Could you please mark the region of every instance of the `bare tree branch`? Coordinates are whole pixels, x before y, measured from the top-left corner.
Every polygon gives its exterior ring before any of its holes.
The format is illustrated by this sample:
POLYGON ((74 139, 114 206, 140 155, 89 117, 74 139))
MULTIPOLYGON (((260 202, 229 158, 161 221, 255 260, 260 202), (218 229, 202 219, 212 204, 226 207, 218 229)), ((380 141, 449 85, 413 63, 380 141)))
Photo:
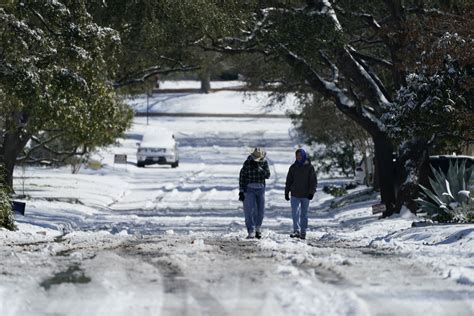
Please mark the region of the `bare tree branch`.
POLYGON ((339 87, 334 82, 326 80, 303 58, 290 51, 286 46, 282 45, 280 47, 285 54, 287 62, 292 66, 303 74, 311 87, 323 95, 333 100, 338 108, 349 117, 358 123, 371 134, 375 134, 380 132, 380 127, 379 120, 368 110, 363 106, 358 107, 355 101, 347 95, 345 91, 339 87))
POLYGON ((222 53, 235 55, 245 53, 251 54, 252 53, 258 53, 267 56, 271 54, 267 51, 263 49, 257 48, 257 46, 252 44, 252 46, 232 47, 229 45, 225 46, 218 44, 214 41, 212 41, 212 45, 208 46, 201 44, 196 45, 205 51, 210 51, 222 53))
POLYGON ((61 151, 56 151, 46 146, 43 148, 54 154, 58 156, 63 156, 59 159, 51 158, 41 158, 31 159, 17 160, 18 162, 29 163, 42 163, 46 162, 51 163, 63 163, 68 159, 74 156, 80 156, 85 155, 88 151, 86 146, 83 146, 82 150, 78 152, 78 147, 71 151, 59 152, 61 151))
POLYGON ((390 69, 393 67, 393 64, 389 61, 385 59, 379 58, 361 53, 354 49, 350 51, 353 55, 359 59, 361 59, 370 63, 380 65, 390 69))
POLYGON ((405 10, 409 13, 413 13, 419 16, 423 16, 438 17, 442 16, 443 17, 450 17, 459 18, 459 15, 453 14, 454 13, 445 12, 435 9, 426 9, 421 6, 417 6, 419 7, 412 7, 405 10))
POLYGON ((62 34, 56 32, 50 27, 41 14, 32 8, 28 7, 30 6, 25 6, 25 4, 23 4, 23 7, 30 11, 34 14, 50 33, 57 37, 62 36, 62 34))
POLYGON ((359 38, 350 40, 349 43, 350 45, 355 44, 359 42, 367 44, 371 46, 379 44, 381 44, 385 43, 384 41, 379 39, 371 40, 360 37, 359 38))
POLYGON ((332 77, 331 81, 336 82, 338 81, 339 77, 339 70, 337 66, 331 61, 327 55, 327 54, 320 50, 319 53, 324 62, 332 69, 332 77))
POLYGON ((201 68, 198 66, 190 66, 170 68, 162 69, 162 66, 154 66, 139 72, 131 76, 130 75, 131 79, 128 78, 119 80, 113 84, 114 88, 118 88, 123 87, 128 85, 144 83, 147 79, 155 75, 159 74, 163 74, 163 75, 172 73, 177 72, 186 72, 195 71, 201 68))
POLYGON ((377 83, 367 71, 364 67, 351 53, 356 50, 349 46, 341 49, 338 53, 340 61, 344 66, 340 69, 349 76, 357 80, 357 84, 360 90, 364 93, 365 97, 369 100, 372 105, 377 106, 379 111, 383 107, 388 106, 390 103, 385 94, 381 89, 377 83))
POLYGON ((367 13, 361 12, 347 12, 342 8, 341 7, 336 5, 337 6, 334 6, 335 10, 342 14, 347 16, 348 14, 355 17, 361 18, 365 23, 367 25, 373 30, 377 32, 381 31, 381 23, 375 19, 373 15, 367 13))
POLYGON ((364 13, 353 13, 353 15, 357 16, 363 19, 367 25, 371 27, 374 31, 380 31, 381 27, 381 26, 379 23, 372 15, 364 13))
POLYGON ((77 152, 78 148, 77 146, 74 150, 68 151, 58 151, 53 149, 46 145, 43 147, 49 152, 58 156, 65 156, 70 157, 76 155, 83 155, 87 153, 87 150, 85 146, 83 147, 82 151, 77 152))
POLYGON ((357 112, 358 110, 359 115, 362 115, 362 110, 363 108, 362 103, 359 97, 356 93, 352 87, 349 88, 349 93, 350 93, 353 99, 354 100, 357 107, 357 112))
MULTIPOLYGON (((360 54, 351 47, 349 47, 350 52, 351 52, 356 60, 363 66, 365 70, 370 76, 374 81, 380 90, 388 101, 391 102, 391 96, 387 89, 386 90, 385 86, 376 73, 369 66, 366 62, 366 61, 359 57, 360 54)), ((381 114, 380 110, 377 114, 381 114)))
POLYGON ((17 158, 17 162, 21 162, 26 160, 30 157, 33 152, 39 149, 43 148, 49 143, 65 135, 65 133, 59 133, 45 140, 41 140, 35 136, 33 136, 30 138, 38 143, 38 144, 32 147, 26 152, 24 156, 20 157, 17 158))

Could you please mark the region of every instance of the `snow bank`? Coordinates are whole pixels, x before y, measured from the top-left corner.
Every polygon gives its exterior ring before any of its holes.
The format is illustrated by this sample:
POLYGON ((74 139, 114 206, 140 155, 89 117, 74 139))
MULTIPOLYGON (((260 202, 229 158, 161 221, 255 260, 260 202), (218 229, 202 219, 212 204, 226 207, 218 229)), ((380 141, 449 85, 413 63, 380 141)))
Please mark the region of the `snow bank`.
POLYGON ((471 264, 474 256, 474 225, 440 225, 421 227, 412 227, 397 231, 382 237, 375 238, 370 245, 376 248, 387 248, 396 249, 436 269, 446 278, 450 278, 460 283, 465 284, 474 285, 474 266, 471 264))
POLYGON ((412 227, 413 222, 424 221, 406 210, 387 219, 378 219, 378 216, 372 214, 370 205, 377 204, 378 200, 365 201, 331 211, 321 219, 326 225, 321 225, 326 232, 320 237, 320 241, 331 242, 342 246, 346 243, 352 246, 366 247, 383 251, 387 250, 408 256, 436 269, 443 277, 452 279, 462 284, 474 284, 474 267, 471 262, 474 255, 474 228, 473 224, 453 225, 439 225, 419 227, 412 227))

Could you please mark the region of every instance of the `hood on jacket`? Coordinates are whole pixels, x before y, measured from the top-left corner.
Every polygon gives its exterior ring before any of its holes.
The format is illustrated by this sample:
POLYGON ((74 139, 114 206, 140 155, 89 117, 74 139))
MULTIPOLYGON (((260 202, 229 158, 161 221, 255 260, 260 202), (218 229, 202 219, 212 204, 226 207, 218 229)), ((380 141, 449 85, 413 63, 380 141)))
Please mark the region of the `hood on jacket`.
POLYGON ((307 161, 307 155, 304 149, 302 148, 298 149, 295 153, 295 154, 300 153, 302 157, 302 160, 300 161, 295 160, 295 164, 299 166, 303 166, 307 161))

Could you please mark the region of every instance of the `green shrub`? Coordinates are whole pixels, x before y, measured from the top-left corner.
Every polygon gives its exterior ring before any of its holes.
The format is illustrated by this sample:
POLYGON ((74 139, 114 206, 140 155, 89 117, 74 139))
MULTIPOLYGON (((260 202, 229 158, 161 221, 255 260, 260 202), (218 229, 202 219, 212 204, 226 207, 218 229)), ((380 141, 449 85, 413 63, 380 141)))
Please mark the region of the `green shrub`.
POLYGON ((102 168, 102 163, 100 161, 92 159, 87 162, 87 168, 95 170, 98 170, 102 168))
MULTIPOLYGON (((9 187, 0 181, 0 227, 6 228, 10 230, 15 230, 16 228, 14 221, 14 218, 12 212, 12 206, 10 197, 9 192, 10 192, 9 187)), ((3 179, 3 168, 0 164, 0 179, 3 179)))
POLYGON ((0 187, 0 227, 2 227, 6 228, 10 230, 15 230, 16 228, 14 221, 14 219, 11 208, 11 201, 9 195, 3 187, 0 187))
POLYGON ((325 193, 333 195, 335 197, 339 197, 344 195, 347 194, 347 190, 342 186, 332 185, 328 185, 323 187, 323 190, 325 193))
POLYGON ((468 187, 474 167, 466 168, 466 161, 460 163, 450 163, 447 173, 435 169, 431 166, 434 177, 429 179, 432 190, 420 185, 422 191, 420 194, 421 197, 416 200, 422 211, 426 212, 429 217, 440 222, 474 222, 474 202, 471 197, 473 193, 473 189, 468 187))

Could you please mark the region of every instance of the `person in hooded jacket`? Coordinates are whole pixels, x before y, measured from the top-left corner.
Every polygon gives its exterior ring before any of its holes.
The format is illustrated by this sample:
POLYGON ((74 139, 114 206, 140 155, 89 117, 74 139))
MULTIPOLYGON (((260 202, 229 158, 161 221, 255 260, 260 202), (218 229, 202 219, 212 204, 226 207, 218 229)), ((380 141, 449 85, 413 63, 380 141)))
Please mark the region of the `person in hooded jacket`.
POLYGON ((256 148, 248 157, 244 163, 240 171, 239 184, 239 200, 243 202, 245 218, 245 222, 248 233, 247 239, 261 238, 261 226, 263 221, 265 208, 265 180, 270 177, 270 172, 267 160, 265 159, 266 155, 265 151, 261 148, 256 148))
POLYGON ((301 148, 295 151, 296 160, 290 167, 286 178, 285 195, 285 200, 290 201, 290 192, 291 194, 291 204, 293 224, 293 234, 292 232, 289 237, 296 238, 306 239, 306 232, 308 225, 308 215, 309 201, 312 200, 316 191, 317 181, 316 173, 314 168, 307 156, 305 150, 301 148))

